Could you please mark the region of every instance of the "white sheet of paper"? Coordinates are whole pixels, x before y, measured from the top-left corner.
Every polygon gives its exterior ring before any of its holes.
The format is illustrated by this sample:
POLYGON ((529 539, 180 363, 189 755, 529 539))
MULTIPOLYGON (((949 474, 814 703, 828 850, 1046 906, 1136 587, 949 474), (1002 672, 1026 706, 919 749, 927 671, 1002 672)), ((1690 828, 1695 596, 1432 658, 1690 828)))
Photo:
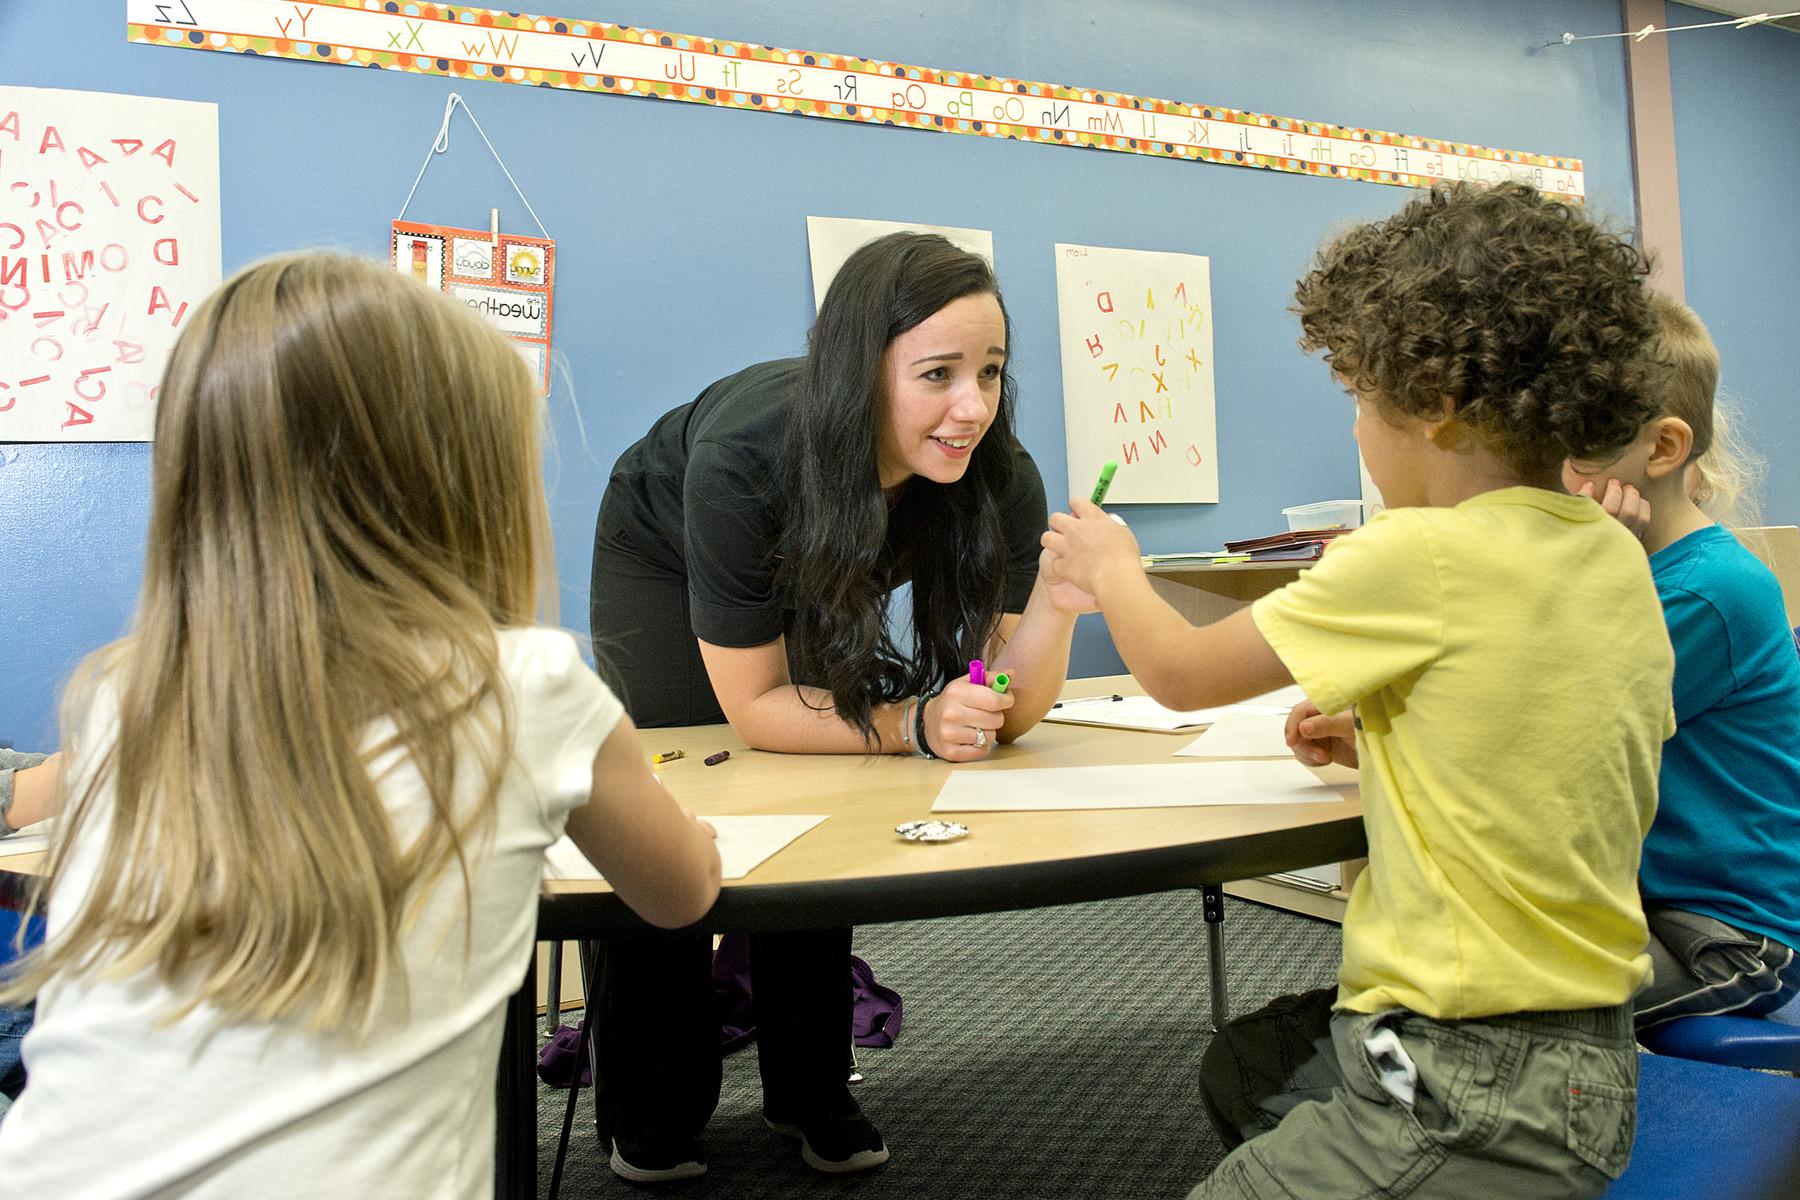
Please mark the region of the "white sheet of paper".
POLYGON ((1173 732, 1210 725, 1226 715, 1279 715, 1285 718, 1293 704, 1279 702, 1280 693, 1270 693, 1242 703, 1183 711, 1172 710, 1146 696, 1126 696, 1116 701, 1107 696, 1062 701, 1043 719, 1060 722, 1138 729, 1146 728, 1173 732))
POLYGON ((1138 695, 1115 701, 1108 696, 1063 701, 1046 716, 1046 720, 1134 728, 1154 728, 1172 731, 1209 724, 1228 709, 1223 707, 1188 711, 1171 710, 1146 696, 1138 695))
MULTIPOLYGON (((723 879, 742 879, 762 863, 825 820, 826 815, 754 815, 750 816, 719 816, 705 818, 717 829, 723 879)), ((598 879, 603 878, 566 835, 546 850, 546 879, 598 879)))
POLYGON ((55 827, 55 818, 53 817, 21 829, 12 835, 0 840, 0 858, 46 850, 55 827))
POLYGON ((994 261, 992 232, 988 230, 875 220, 807 216, 809 254, 816 308, 820 307, 831 282, 850 255, 866 243, 895 232, 938 233, 955 245, 985 258, 991 265, 994 261))
POLYGON ((1276 708, 1285 713, 1291 710, 1294 705, 1306 699, 1304 691, 1295 684, 1250 699, 1238 707, 1246 709, 1253 706, 1276 708))
POLYGON ((1289 884, 1320 892, 1328 892, 1339 889, 1342 884, 1341 864, 1332 863, 1318 866, 1277 873, 1269 877, 1289 884))
POLYGON ((1199 737, 1175 753, 1177 757, 1221 759, 1286 758, 1292 755, 1285 741, 1285 715, 1237 712, 1222 715, 1199 737))
POLYGON ((957 812, 1151 808, 1251 804, 1327 803, 1342 800, 1341 794, 1291 759, 1284 761, 1246 761, 953 772, 933 804, 932 812, 957 812))

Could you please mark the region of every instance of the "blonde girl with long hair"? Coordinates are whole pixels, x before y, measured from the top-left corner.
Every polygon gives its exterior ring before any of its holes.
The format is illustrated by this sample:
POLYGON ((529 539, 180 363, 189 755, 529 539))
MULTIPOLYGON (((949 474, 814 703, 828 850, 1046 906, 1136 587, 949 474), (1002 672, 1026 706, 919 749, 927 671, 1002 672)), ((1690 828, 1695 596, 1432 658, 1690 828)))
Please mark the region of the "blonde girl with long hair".
POLYGON ((254 264, 225 283, 196 313, 174 347, 158 397, 148 544, 141 596, 131 632, 87 661, 65 699, 67 809, 39 896, 48 913, 47 941, 8 979, 0 1003, 38 997, 37 1025, 24 1043, 30 1083, 0 1127, 0 1176, 10 1194, 38 1196, 490 1196, 493 1187, 494 1083, 505 1001, 521 984, 532 949, 543 850, 565 831, 644 919, 669 927, 698 920, 717 895, 720 865, 709 827, 685 815, 651 775, 631 721, 564 632, 534 625, 551 559, 539 455, 539 402, 511 345, 459 305, 367 260, 303 253, 254 264))

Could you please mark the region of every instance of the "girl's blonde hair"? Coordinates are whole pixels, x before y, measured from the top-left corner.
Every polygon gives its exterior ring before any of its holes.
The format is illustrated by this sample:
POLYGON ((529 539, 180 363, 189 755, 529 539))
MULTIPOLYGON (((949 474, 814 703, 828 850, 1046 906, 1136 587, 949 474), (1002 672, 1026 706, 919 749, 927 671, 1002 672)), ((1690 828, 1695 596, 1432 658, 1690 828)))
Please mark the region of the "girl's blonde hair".
POLYGON ((132 631, 85 663, 64 704, 65 728, 77 736, 100 689, 117 703, 116 731, 73 746, 78 780, 34 908, 85 833, 101 840, 89 895, 56 938, 26 958, 4 996, 28 996, 58 974, 93 971, 116 979, 148 969, 187 998, 170 1019, 208 1005, 224 1020, 300 1019, 315 1029, 363 1033, 415 905, 454 861, 467 888, 469 839, 487 832, 513 733, 493 631, 533 621, 551 557, 540 465, 538 401, 525 365, 506 340, 453 300, 367 260, 314 252, 274 258, 239 271, 200 307, 174 347, 158 395, 147 559, 132 631), (409 758, 430 798, 431 818, 403 845, 369 770, 381 755, 409 758), (478 776, 459 780, 458 755, 474 752, 478 776), (105 820, 95 799, 110 789, 105 820))
POLYGON ((1756 494, 1767 463, 1751 449, 1741 433, 1741 414, 1719 391, 1720 355, 1703 322, 1689 306, 1663 293, 1651 291, 1649 297, 1658 327, 1648 350, 1653 369, 1648 387, 1660 403, 1660 414, 1680 418, 1694 431, 1690 461, 1695 472, 1693 500, 1713 519, 1731 527, 1742 528, 1759 524, 1756 494))

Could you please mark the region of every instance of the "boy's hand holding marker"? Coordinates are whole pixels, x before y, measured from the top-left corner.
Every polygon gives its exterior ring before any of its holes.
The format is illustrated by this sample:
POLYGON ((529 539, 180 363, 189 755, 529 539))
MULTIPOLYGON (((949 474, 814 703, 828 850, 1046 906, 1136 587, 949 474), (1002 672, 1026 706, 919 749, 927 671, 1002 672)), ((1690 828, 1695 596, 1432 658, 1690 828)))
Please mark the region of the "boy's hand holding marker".
POLYGON ((1054 578, 1070 584, 1104 603, 1103 589, 1107 580, 1142 574, 1141 553, 1137 540, 1128 527, 1089 500, 1077 498, 1071 501, 1071 513, 1050 515, 1050 528, 1040 539, 1045 551, 1041 566, 1054 578))

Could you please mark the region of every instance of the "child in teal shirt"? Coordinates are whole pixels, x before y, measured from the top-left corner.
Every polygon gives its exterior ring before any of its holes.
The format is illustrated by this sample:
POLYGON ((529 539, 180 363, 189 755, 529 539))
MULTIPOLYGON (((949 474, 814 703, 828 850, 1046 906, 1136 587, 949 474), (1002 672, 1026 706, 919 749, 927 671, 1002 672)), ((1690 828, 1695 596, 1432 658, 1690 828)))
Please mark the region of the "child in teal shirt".
POLYGON ((1564 479, 1571 489, 1595 495, 1641 532, 1677 658, 1673 694, 1679 731, 1663 750, 1658 811, 1645 844, 1640 882, 1652 938, 1653 979, 1634 1000, 1634 1020, 1640 1030, 1683 1016, 1729 1013, 1762 1017, 1781 1009, 1800 992, 1800 759, 1793 740, 1800 727, 1800 666, 1779 583, 1767 568, 1701 507, 1717 489, 1708 468, 1717 458, 1714 396, 1719 370, 1718 353, 1699 317, 1679 301, 1652 294, 1660 329, 1652 346, 1653 386, 1662 392, 1663 410, 1612 463, 1569 463, 1564 479))

